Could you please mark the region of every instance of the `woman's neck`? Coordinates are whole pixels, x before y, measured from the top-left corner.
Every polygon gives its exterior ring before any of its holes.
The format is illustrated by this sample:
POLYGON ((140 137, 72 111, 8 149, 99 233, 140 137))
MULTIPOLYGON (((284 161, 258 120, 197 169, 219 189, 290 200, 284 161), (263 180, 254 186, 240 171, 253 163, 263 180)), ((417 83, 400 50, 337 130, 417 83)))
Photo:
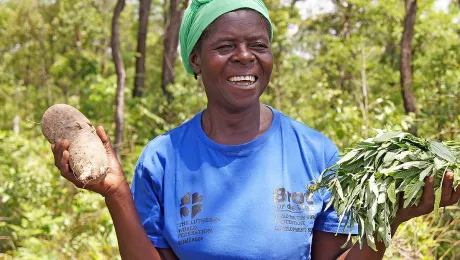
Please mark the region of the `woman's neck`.
POLYGON ((230 112, 224 109, 211 107, 208 103, 208 108, 203 112, 202 119, 202 128, 206 135, 212 140, 218 143, 226 145, 236 145, 249 142, 255 139, 267 131, 271 124, 273 117, 271 109, 259 103, 256 106, 248 109, 236 112, 230 112))

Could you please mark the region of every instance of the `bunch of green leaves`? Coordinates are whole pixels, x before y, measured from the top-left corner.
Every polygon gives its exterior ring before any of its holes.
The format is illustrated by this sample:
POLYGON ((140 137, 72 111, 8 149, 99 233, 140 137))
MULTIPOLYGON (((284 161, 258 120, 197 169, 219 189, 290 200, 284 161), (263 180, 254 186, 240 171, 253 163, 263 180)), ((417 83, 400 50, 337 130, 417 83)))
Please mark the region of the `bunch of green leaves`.
POLYGON ((443 143, 418 138, 408 133, 383 131, 379 130, 377 136, 365 140, 358 143, 352 148, 334 165, 323 172, 317 183, 309 187, 310 193, 326 187, 333 194, 326 209, 333 205, 339 217, 340 225, 345 220, 344 230, 348 227, 350 228, 348 241, 351 237, 352 227, 357 223, 359 231, 359 241, 361 246, 366 238, 369 246, 376 250, 374 235, 388 247, 391 240, 391 226, 401 202, 404 208, 418 205, 421 199, 426 177, 434 177, 435 195, 434 214, 438 216, 441 198, 443 178, 447 169, 453 171, 455 189, 460 183, 460 143, 452 141, 443 143))

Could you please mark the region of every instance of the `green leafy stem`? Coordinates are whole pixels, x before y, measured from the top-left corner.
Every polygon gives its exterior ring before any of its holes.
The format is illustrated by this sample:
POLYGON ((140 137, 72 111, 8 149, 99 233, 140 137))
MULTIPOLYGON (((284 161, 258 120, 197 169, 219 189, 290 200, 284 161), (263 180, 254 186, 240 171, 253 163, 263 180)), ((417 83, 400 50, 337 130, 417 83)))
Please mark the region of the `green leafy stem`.
POLYGON ((391 226, 401 202, 404 208, 418 205, 421 199, 426 177, 434 177, 435 197, 434 214, 438 217, 442 192, 442 185, 444 176, 447 169, 454 173, 453 184, 455 190, 460 183, 460 142, 450 141, 442 143, 423 139, 404 132, 394 132, 379 130, 375 138, 370 138, 358 143, 347 151, 337 163, 323 171, 319 179, 313 184, 309 186, 309 191, 313 192, 325 188, 333 194, 325 209, 333 206, 339 217, 338 233, 341 226, 344 233, 348 229, 348 242, 351 238, 352 229, 357 223, 359 235, 358 240, 362 247, 365 238, 369 246, 376 250, 374 235, 377 234, 377 241, 383 241, 387 247, 391 241, 391 226))

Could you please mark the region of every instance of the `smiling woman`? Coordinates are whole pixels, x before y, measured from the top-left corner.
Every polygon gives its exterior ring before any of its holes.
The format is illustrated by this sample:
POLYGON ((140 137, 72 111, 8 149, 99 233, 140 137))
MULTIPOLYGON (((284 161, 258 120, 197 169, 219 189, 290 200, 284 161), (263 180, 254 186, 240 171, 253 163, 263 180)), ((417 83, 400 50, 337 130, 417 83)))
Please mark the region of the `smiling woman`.
MULTIPOLYGON (((309 194, 308 187, 322 172, 338 162, 338 150, 331 140, 314 130, 261 103, 259 99, 269 84, 274 61, 271 49, 272 27, 266 7, 261 0, 193 0, 185 13, 180 33, 181 53, 185 68, 189 73, 201 76, 208 100, 206 109, 184 124, 152 140, 143 151, 137 163, 131 189, 123 176, 123 172, 102 128, 96 130, 106 147, 110 166, 108 177, 100 184, 90 184, 84 187, 104 195, 113 219, 122 257, 128 259, 351 259, 382 259, 385 249, 384 243, 377 243, 378 253, 365 244, 361 250, 358 244, 342 250, 349 232, 357 234, 356 226, 345 225, 346 219, 341 221, 332 207, 324 211, 332 195, 327 190, 309 194)), ((433 204, 433 190, 426 189, 419 207, 399 210, 392 228, 393 234, 401 222, 429 212, 433 204)), ((64 177, 81 187, 68 166, 68 141, 57 142, 54 150, 56 165, 64 177)), ((442 197, 450 203, 458 201, 460 193, 452 193, 452 180, 446 177, 442 197)))
MULTIPOLYGON (((270 35, 267 29, 267 19, 255 11, 248 9, 242 9, 227 13, 219 17, 208 27, 210 32, 199 41, 199 45, 192 51, 189 57, 189 62, 195 74, 200 74, 208 97, 208 106, 203 115, 203 129, 213 139, 224 144, 240 144, 252 140, 254 136, 263 133, 266 129, 254 129, 247 137, 239 133, 230 139, 226 136, 219 136, 226 128, 219 130, 218 126, 224 126, 211 118, 215 117, 220 118, 220 114, 233 114, 243 111, 254 111, 256 115, 260 109, 264 113, 263 120, 271 119, 271 112, 269 108, 260 105, 259 98, 268 86, 273 66, 273 57, 270 45, 270 35), (215 127, 209 125, 215 122, 215 127)), ((266 122, 259 122, 267 128, 270 124, 266 122)), ((252 123, 259 123, 250 119, 252 123)))

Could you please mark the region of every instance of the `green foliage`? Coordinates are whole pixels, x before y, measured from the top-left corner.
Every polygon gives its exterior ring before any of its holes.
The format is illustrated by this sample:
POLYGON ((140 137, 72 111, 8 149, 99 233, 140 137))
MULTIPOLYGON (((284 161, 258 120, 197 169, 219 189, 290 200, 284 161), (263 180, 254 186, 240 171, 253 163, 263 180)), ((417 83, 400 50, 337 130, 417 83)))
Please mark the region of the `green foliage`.
POLYGON ((10 131, 0 131, 0 159, 2 163, 0 167, 2 174, 0 178, 0 195, 1 217, 6 219, 0 226, 0 236, 8 238, 1 241, 0 251, 17 248, 9 254, 12 258, 31 259, 39 255, 46 259, 73 259, 77 255, 90 259, 112 258, 117 256, 116 240, 110 216, 105 208, 103 199, 98 195, 82 190, 78 190, 71 184, 59 176, 54 168, 52 156, 50 152, 49 145, 41 136, 36 138, 27 138, 15 135, 10 131))
POLYGON ((440 219, 435 218, 431 215, 424 217, 413 219, 401 225, 386 253, 386 259, 421 259, 425 260, 438 259, 457 259, 460 255, 460 248, 458 244, 460 237, 458 230, 460 229, 460 223, 459 219, 460 215, 458 206, 453 206, 443 211, 440 219))
POLYGON ((454 157, 455 151, 460 146, 460 142, 452 142, 445 144, 416 137, 408 133, 402 132, 379 131, 376 136, 357 143, 335 164, 329 168, 324 170, 317 182, 309 187, 309 192, 313 193, 324 188, 330 190, 332 194, 328 207, 333 204, 340 220, 347 219, 346 226, 352 227, 354 223, 358 224, 360 245, 363 245, 365 240, 375 251, 374 233, 377 237, 377 241, 383 241, 388 248, 391 241, 391 226, 401 206, 405 208, 417 206, 422 198, 426 177, 434 178, 435 199, 433 216, 439 217, 439 211, 444 177, 447 168, 453 172, 453 181, 454 191, 460 184, 460 157, 454 157))
MULTIPOLYGON (((71 0, 42 1, 38 0, 1 0, 0 6, 0 172, 0 258, 32 259, 38 256, 51 259, 86 258, 97 259, 114 258, 117 253, 116 240, 110 218, 100 197, 74 188, 60 176, 53 164, 49 146, 41 135, 39 123, 46 108, 56 103, 67 103, 78 108, 96 124, 102 124, 113 137, 116 81, 110 50, 110 34, 112 11, 115 1, 71 0), (13 118, 20 117, 18 136, 12 133, 13 118)), ((332 1, 334 9, 329 12, 304 16, 294 1, 266 0, 275 28, 275 37, 272 45, 275 63, 270 86, 262 97, 263 102, 329 136, 342 150, 371 135, 374 128, 406 131, 415 123, 421 136, 441 140, 459 140, 460 110, 460 22, 460 8, 453 1, 447 13, 432 9, 434 0, 418 1, 419 7, 413 45, 414 51, 413 63, 415 96, 419 110, 417 114, 405 115, 399 85, 399 45, 403 29, 404 5, 400 0, 364 0, 332 1)), ((163 51, 164 1, 154 0, 149 20, 146 63, 146 92, 141 98, 132 98, 138 18, 138 2, 128 1, 120 19, 121 52, 127 72, 124 141, 121 152, 125 174, 131 179, 136 160, 148 141, 182 123, 206 107, 206 97, 202 84, 186 73, 178 59, 175 64, 176 79, 168 88, 174 94, 174 100, 168 103, 160 88, 163 51)), ((459 213, 454 208, 445 210, 439 223, 430 216, 411 221, 402 227, 387 255, 391 259, 414 257, 456 259, 460 254, 458 245, 459 213)))

